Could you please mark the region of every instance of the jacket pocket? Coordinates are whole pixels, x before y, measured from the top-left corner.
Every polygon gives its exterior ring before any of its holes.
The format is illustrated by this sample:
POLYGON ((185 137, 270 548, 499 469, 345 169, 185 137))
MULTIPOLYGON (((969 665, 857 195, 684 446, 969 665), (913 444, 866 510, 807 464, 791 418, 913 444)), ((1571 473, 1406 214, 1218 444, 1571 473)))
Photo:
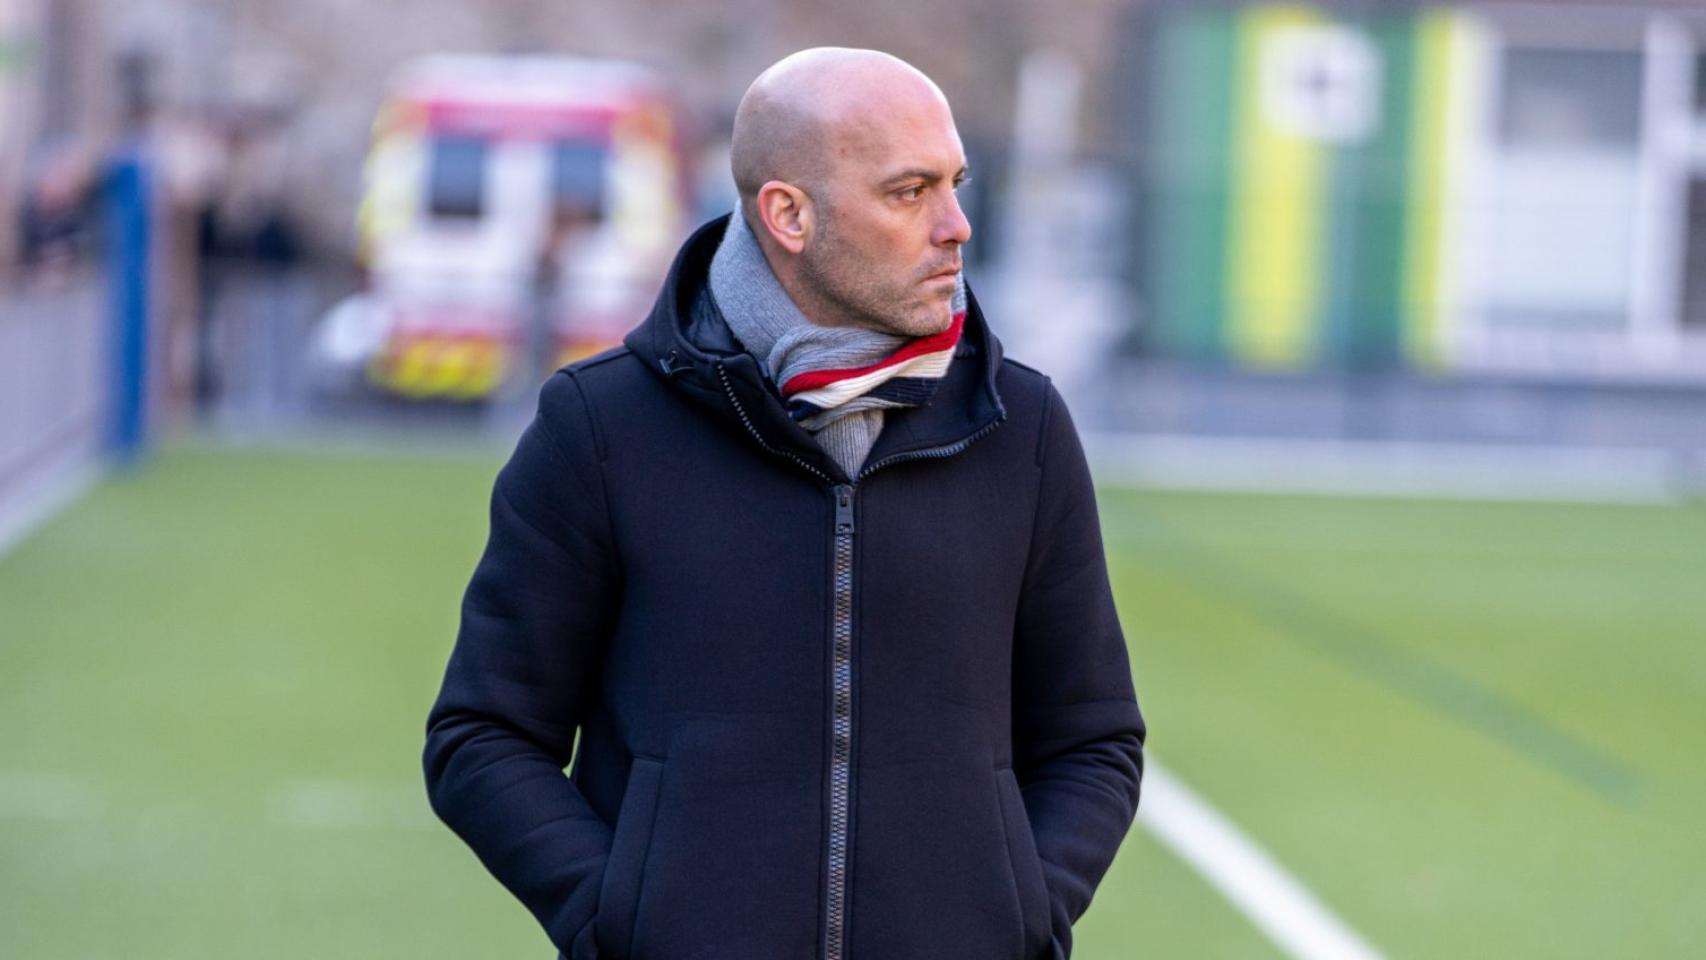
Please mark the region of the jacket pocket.
POLYGON ((1016 777, 1010 767, 996 768, 996 780, 1014 883, 1017 890, 1026 960, 1044 956, 1051 938, 1052 917, 1045 876, 1016 777))
POLYGON ((635 756, 618 814, 611 850, 601 884, 595 934, 601 952, 620 958, 630 955, 633 939, 637 904, 652 835, 664 765, 662 761, 647 757, 635 756))

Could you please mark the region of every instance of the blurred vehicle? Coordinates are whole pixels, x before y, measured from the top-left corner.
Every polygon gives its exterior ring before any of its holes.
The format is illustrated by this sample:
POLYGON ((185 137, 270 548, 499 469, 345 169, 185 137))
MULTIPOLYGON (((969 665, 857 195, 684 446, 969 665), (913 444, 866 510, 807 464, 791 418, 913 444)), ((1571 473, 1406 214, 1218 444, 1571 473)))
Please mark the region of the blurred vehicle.
POLYGON ((368 274, 368 289, 329 310, 315 337, 314 356, 321 378, 363 379, 381 390, 413 398, 479 399, 494 395, 505 383, 534 384, 557 366, 611 346, 647 311, 691 211, 687 154, 680 136, 682 113, 657 75, 635 64, 562 57, 432 56, 411 62, 396 74, 375 121, 359 217, 360 259, 368 274))

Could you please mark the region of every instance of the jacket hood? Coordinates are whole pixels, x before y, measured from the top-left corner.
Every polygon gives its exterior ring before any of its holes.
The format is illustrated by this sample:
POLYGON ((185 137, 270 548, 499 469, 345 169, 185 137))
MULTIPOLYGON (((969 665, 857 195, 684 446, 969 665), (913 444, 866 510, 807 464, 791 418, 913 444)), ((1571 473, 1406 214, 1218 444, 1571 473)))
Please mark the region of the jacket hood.
MULTIPOLYGON (((730 420, 773 453, 791 458, 812 472, 838 483, 851 480, 808 432, 789 417, 778 389, 765 377, 756 359, 742 348, 719 313, 708 289, 709 265, 731 217, 727 213, 699 227, 681 246, 648 317, 625 337, 624 344, 669 387, 718 416, 730 420)), ((1006 412, 995 386, 1003 350, 988 326, 968 283, 966 317, 960 342, 946 375, 929 405, 887 410, 882 431, 861 470, 861 476, 892 458, 949 455, 1005 420, 1006 412)))

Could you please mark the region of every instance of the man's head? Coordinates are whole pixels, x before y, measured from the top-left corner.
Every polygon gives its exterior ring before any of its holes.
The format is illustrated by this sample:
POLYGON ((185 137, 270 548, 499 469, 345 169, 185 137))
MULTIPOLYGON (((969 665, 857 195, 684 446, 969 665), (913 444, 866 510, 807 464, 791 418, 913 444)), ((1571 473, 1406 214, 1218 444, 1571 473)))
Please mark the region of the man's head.
POLYGON ((809 319, 825 326, 853 325, 914 337, 935 333, 951 325, 950 303, 961 262, 961 248, 972 233, 954 192, 967 173, 964 152, 945 96, 928 77, 900 59, 876 51, 817 47, 796 53, 771 66, 754 81, 739 104, 734 125, 731 166, 744 213, 778 278, 809 319))

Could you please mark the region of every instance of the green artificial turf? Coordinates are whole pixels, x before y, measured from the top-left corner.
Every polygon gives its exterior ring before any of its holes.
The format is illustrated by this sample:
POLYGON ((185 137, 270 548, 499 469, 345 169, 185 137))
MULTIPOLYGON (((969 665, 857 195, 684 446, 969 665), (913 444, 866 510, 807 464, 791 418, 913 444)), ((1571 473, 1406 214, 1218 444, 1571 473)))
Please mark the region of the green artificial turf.
MULTIPOLYGON (((1366 939, 1393 957, 1691 956, 1706 930, 1706 834, 1694 820, 1706 801, 1706 508, 1499 504, 1108 491, 1101 499, 1111 570, 1156 757, 1263 846, 1366 939)), ((454 637, 460 594, 483 542, 493 460, 170 448, 137 473, 110 478, 0 560, 0 935, 0 958, 549 958, 543 933, 427 808, 418 764, 425 717, 454 637)), ((1275 957, 1282 954, 1190 869, 1137 827, 1077 929, 1077 959, 1275 957)))

